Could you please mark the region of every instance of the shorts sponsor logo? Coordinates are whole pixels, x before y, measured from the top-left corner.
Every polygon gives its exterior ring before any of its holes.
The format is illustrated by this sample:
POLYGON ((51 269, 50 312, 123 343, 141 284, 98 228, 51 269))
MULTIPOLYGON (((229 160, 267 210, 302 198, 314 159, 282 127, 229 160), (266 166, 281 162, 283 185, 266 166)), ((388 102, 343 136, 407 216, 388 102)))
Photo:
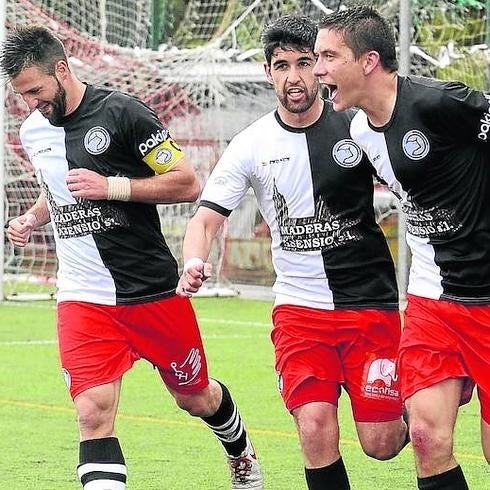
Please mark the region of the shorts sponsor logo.
POLYGON ((201 356, 199 349, 195 348, 192 348, 183 362, 172 361, 170 365, 174 373, 174 375, 177 380, 177 384, 181 386, 195 384, 202 367, 201 356))
POLYGON ((358 145, 352 140, 348 139, 344 139, 337 142, 334 146, 332 150, 332 156, 335 162, 342 167, 346 168, 350 168, 354 167, 360 163, 362 159, 362 151, 358 145))
POLYGON ((484 141, 487 141, 489 132, 490 130, 490 95, 485 95, 485 97, 489 103, 487 110, 482 117, 479 122, 481 123, 479 130, 478 138, 484 141))
POLYGON ((430 150, 430 144, 428 139, 421 131, 417 130, 409 130, 405 135, 402 140, 402 146, 404 154, 411 160, 420 160, 426 157, 430 150))
POLYGON ((365 395, 371 398, 399 398, 399 390, 394 385, 398 380, 398 375, 396 371, 396 364, 394 360, 385 358, 377 358, 367 363, 367 372, 365 375, 365 380, 363 389, 365 395))
POLYGON ((142 156, 145 156, 148 152, 154 148, 159 145, 167 139, 169 134, 167 130, 161 129, 156 132, 151 134, 149 138, 145 141, 139 144, 139 150, 142 156))
POLYGON ((84 146, 88 153, 93 155, 97 155, 102 153, 106 151, 109 147, 111 141, 109 133, 106 129, 100 126, 96 126, 87 131, 84 138, 84 146))

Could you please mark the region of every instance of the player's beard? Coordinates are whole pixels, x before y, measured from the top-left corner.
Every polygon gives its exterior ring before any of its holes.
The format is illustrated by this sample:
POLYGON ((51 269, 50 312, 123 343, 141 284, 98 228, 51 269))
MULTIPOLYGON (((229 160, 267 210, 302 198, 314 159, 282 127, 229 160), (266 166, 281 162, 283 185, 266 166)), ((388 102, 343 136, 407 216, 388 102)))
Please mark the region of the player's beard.
POLYGON ((51 113, 44 116, 52 123, 55 124, 59 124, 65 115, 66 111, 66 92, 58 80, 56 79, 58 89, 54 96, 52 102, 51 100, 52 109, 51 113))
POLYGON ((314 103, 318 93, 318 87, 316 87, 311 93, 307 88, 303 89, 306 96, 302 101, 298 102, 294 102, 289 99, 285 90, 281 92, 277 91, 276 90, 276 94, 280 103, 285 109, 291 113, 299 114, 307 111, 314 103))

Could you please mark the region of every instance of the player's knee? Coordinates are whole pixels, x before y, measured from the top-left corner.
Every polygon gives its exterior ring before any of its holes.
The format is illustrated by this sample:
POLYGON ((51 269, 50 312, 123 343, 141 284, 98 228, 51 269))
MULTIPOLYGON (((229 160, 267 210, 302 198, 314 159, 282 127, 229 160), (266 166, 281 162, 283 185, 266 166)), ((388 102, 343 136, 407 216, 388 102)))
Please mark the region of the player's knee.
POLYGON ((187 395, 175 395, 175 400, 178 407, 183 410, 187 412, 192 416, 197 417, 206 417, 212 415, 214 412, 213 408, 210 403, 209 398, 206 393, 201 392, 197 394, 187 395))
POLYGON ((452 435, 451 431, 438 431, 423 422, 416 422, 410 424, 410 437, 412 446, 414 451, 422 460, 429 456, 433 458, 441 458, 445 456, 450 457, 452 453, 452 435))
POLYGON ((76 404, 79 428, 81 433, 88 436, 106 437, 112 434, 114 426, 114 413, 112 404, 105 402, 96 400, 89 398, 80 398, 76 404))
POLYGON ((295 416, 295 420, 301 440, 309 440, 313 438, 317 438, 325 432, 326 428, 326 422, 325 418, 321 416, 321 414, 316 413, 313 411, 308 411, 295 416))
POLYGON ((399 435, 391 432, 387 432, 383 433, 374 433, 368 437, 365 437, 361 442, 362 449, 367 456, 377 460, 388 460, 393 458, 400 452, 402 445, 399 435))

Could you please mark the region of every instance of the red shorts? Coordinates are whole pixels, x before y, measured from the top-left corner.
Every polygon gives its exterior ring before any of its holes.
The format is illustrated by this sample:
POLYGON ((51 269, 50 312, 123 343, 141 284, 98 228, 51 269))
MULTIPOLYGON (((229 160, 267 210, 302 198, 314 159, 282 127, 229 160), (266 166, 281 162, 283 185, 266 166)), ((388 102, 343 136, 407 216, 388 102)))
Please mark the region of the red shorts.
POLYGON ((490 305, 470 305, 449 301, 428 299, 408 294, 408 303, 405 315, 405 324, 402 334, 399 359, 402 396, 404 400, 418 391, 450 378, 464 377, 465 383, 461 399, 461 404, 469 402, 472 392, 475 382, 478 387, 478 393, 481 403, 481 412, 484 420, 490 424, 490 305))
POLYGON ((174 296, 156 301, 137 304, 111 306, 69 301, 58 303, 58 336, 62 369, 72 398, 92 387, 112 382, 121 377, 140 358, 146 359, 157 367, 163 380, 172 390, 182 393, 193 393, 203 390, 209 383, 206 359, 198 326, 193 308, 189 300, 178 296, 174 296))
POLYGON ((342 384, 350 396, 354 419, 359 422, 384 422, 394 420, 401 416, 402 408, 396 364, 396 357, 400 336, 400 316, 398 311, 370 310, 325 310, 281 304, 273 309, 273 329, 271 337, 275 347, 276 369, 279 375, 279 389, 289 412, 306 403, 322 401, 337 405, 342 384))

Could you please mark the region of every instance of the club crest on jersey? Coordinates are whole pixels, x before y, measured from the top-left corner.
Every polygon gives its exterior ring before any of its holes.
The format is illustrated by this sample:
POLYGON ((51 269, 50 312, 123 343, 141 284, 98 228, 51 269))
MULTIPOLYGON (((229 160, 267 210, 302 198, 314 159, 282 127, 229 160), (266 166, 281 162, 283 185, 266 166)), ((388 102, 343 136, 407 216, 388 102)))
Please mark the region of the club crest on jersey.
POLYGON ((420 160, 426 157, 430 150, 430 144, 428 139, 421 131, 417 130, 409 130, 404 136, 402 140, 402 148, 404 153, 409 159, 414 160, 420 160))
POLYGON ((102 153, 106 151, 109 147, 111 141, 109 133, 106 129, 100 126, 96 126, 87 131, 84 138, 84 145, 87 152, 93 155, 97 155, 102 153))
POLYGON ((348 139, 344 139, 337 142, 334 146, 332 150, 332 156, 335 162, 340 166, 346 168, 352 168, 359 164, 362 159, 362 151, 358 145, 352 140, 348 139))

